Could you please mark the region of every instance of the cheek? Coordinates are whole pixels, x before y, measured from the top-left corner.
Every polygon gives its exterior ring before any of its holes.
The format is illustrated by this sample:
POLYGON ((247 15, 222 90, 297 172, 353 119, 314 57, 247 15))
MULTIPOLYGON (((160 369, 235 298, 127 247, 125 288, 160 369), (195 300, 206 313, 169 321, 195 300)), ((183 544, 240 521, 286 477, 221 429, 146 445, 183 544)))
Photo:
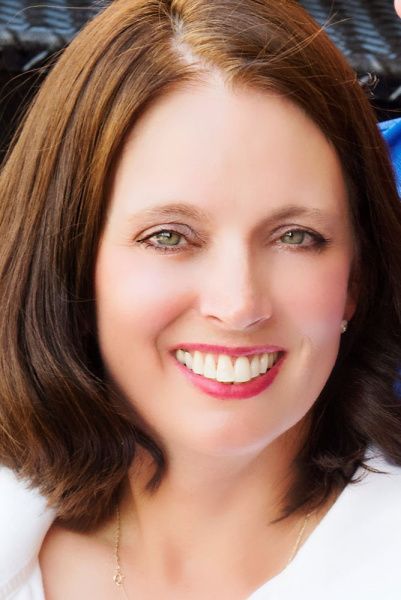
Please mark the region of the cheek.
POLYGON ((149 336, 155 335, 164 327, 179 315, 183 307, 187 304, 190 293, 187 283, 188 279, 177 269, 169 268, 168 260, 161 261, 154 257, 148 257, 142 252, 136 257, 130 248, 101 248, 97 261, 95 282, 96 290, 98 327, 100 337, 105 331, 117 338, 128 334, 133 341, 135 329, 135 337, 145 334, 149 336))
POLYGON ((285 311, 284 322, 289 322, 310 337, 319 340, 339 334, 339 323, 344 317, 344 313, 348 298, 348 285, 350 262, 348 255, 333 255, 329 259, 322 256, 313 257, 310 261, 303 260, 301 265, 297 268, 281 265, 280 275, 276 278, 276 297, 279 298, 278 305, 278 311, 285 311))

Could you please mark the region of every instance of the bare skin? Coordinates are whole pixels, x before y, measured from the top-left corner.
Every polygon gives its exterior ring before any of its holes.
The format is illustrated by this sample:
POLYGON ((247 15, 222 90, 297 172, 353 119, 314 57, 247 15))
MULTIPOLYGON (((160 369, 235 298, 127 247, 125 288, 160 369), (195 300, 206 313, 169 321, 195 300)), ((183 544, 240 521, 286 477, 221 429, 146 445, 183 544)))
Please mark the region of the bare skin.
MULTIPOLYGON (((172 564, 171 557, 166 557, 163 563, 151 564, 146 560, 132 562, 137 554, 133 548, 135 537, 130 542, 130 547, 122 545, 122 566, 125 577, 124 586, 129 599, 152 600, 159 598, 166 600, 202 600, 206 598, 224 600, 244 600, 263 584, 281 572, 285 567, 301 526, 299 518, 288 522, 285 529, 266 528, 264 540, 252 540, 253 545, 240 553, 241 546, 237 544, 234 549, 237 556, 231 561, 220 548, 210 546, 207 556, 196 565, 197 574, 189 576, 178 574, 178 564, 172 564)), ((95 598, 99 600, 110 600, 125 597, 112 580, 115 570, 115 562, 113 558, 113 532, 116 524, 109 524, 103 531, 93 538, 69 532, 61 528, 54 527, 48 537, 41 553, 41 565, 45 588, 46 600, 74 600, 78 598, 95 598)), ((319 514, 311 520, 304 534, 304 542, 310 536, 323 515, 319 514)), ((194 556, 190 556, 187 563, 192 562, 194 556)))
MULTIPOLYGON (((116 516, 92 534, 75 533, 58 526, 52 527, 41 550, 40 561, 47 600, 71 600, 94 597, 98 600, 126 597, 130 599, 151 600, 158 598, 165 600, 202 600, 206 598, 224 600, 244 600, 263 584, 285 569, 304 520, 304 514, 297 514, 277 524, 270 524, 272 506, 277 504, 277 490, 269 489, 269 495, 260 483, 269 481, 260 477, 260 465, 248 464, 248 477, 239 469, 237 481, 231 477, 224 492, 221 482, 209 478, 209 486, 200 485, 198 490, 168 490, 169 484, 163 486, 153 499, 153 506, 141 502, 141 493, 133 491, 133 484, 128 481, 120 507, 121 517, 120 557, 124 581, 124 590, 117 587, 112 580, 116 566, 114 551, 116 535, 116 516), (257 497, 266 499, 266 503, 258 502, 257 497), (267 509, 270 497, 271 507, 267 509)), ((310 517, 302 538, 303 545, 335 501, 334 497, 310 517)))
MULTIPOLYGON (((187 567, 181 563, 196 560, 192 554, 174 561, 172 556, 166 554, 163 562, 139 560, 133 547, 136 538, 130 540, 131 547, 122 546, 122 564, 125 577, 124 583, 128 598, 146 600, 161 598, 168 600, 203 600, 207 598, 218 598, 222 600, 243 600, 264 583, 282 571, 296 539, 300 526, 299 519, 287 526, 287 531, 265 531, 264 544, 257 540, 249 553, 241 552, 238 543, 235 548, 237 557, 231 561, 222 550, 211 545, 208 554, 196 566, 196 574, 183 574, 178 571, 187 567), (136 558, 136 563, 131 562, 136 558)), ((113 525, 109 525, 103 537, 99 539, 72 533, 54 526, 42 551, 41 564, 47 600, 86 598, 94 597, 99 600, 108 600, 121 597, 121 591, 112 581, 115 568, 112 552, 113 543, 112 536, 113 525)), ((161 542, 159 551, 166 544, 161 542)))

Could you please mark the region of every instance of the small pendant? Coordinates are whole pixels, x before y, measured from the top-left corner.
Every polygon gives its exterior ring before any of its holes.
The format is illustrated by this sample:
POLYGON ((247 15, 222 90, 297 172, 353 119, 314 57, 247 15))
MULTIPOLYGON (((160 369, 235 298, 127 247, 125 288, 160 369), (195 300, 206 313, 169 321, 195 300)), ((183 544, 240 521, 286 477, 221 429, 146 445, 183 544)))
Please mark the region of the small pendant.
POLYGON ((121 586, 123 583, 124 577, 121 573, 119 569, 118 569, 113 577, 113 580, 117 586, 121 586))

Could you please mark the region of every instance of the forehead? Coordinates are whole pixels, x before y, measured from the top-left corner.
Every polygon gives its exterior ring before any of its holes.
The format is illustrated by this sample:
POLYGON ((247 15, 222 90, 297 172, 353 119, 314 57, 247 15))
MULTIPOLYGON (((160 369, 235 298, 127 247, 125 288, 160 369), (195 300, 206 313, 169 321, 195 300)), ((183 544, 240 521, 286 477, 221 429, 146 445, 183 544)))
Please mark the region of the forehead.
POLYGON ((126 211, 167 202, 187 202, 203 207, 205 211, 220 212, 226 215, 237 207, 250 206, 257 212, 275 208, 284 202, 294 205, 299 203, 311 209, 323 208, 343 215, 348 211, 346 188, 340 162, 333 147, 315 123, 297 106, 286 98, 247 88, 230 89, 221 82, 214 81, 177 90, 161 98, 145 113, 134 127, 123 149, 114 180, 111 208, 126 211))

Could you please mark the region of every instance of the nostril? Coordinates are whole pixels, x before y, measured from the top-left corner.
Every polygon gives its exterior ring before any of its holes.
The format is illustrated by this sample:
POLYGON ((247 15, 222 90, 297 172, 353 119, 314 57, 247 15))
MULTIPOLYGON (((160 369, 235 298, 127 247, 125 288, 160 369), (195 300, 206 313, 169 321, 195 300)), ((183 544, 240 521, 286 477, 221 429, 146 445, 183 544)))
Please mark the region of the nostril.
POLYGON ((270 319, 270 316, 266 316, 258 317, 257 318, 238 315, 232 315, 228 316, 221 313, 220 315, 213 314, 207 315, 206 314, 207 318, 219 323, 223 325, 234 332, 247 330, 258 327, 266 321, 270 319))

